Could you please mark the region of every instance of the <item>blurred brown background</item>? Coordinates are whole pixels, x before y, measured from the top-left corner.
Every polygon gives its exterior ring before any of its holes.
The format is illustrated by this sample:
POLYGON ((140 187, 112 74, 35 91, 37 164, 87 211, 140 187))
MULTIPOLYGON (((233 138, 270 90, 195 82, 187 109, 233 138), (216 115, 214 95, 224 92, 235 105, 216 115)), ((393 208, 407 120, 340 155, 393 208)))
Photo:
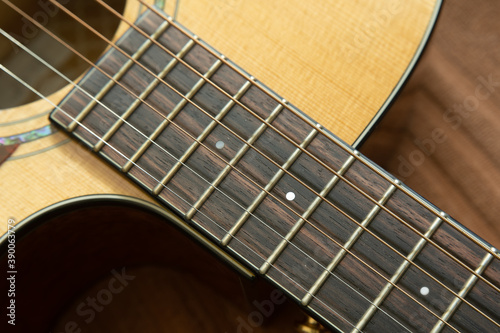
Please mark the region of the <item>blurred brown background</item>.
POLYGON ((363 146, 361 151, 422 195, 496 247, 500 247, 500 24, 500 2, 493 0, 487 1, 445 0, 433 35, 421 60, 403 91, 373 134, 363 146))

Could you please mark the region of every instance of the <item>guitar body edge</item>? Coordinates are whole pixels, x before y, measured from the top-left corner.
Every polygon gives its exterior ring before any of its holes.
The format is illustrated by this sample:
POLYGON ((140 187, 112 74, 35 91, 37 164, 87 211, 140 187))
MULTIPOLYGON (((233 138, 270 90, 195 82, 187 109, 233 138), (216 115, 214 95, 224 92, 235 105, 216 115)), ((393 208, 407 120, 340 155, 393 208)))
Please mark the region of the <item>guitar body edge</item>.
POLYGON ((436 0, 436 4, 427 28, 424 34, 423 38, 412 59, 399 81, 393 90, 379 110, 354 142, 352 145, 355 149, 359 149, 367 139, 382 119, 387 113, 394 102, 408 81, 421 58, 431 37, 440 14, 443 0, 436 0))
MULTIPOLYGON (((11 232, 15 239, 15 246, 10 245, 8 234, 0 238, 0 261, 3 267, 7 267, 8 253, 14 253, 15 257, 14 285, 15 297, 3 298, 2 304, 6 309, 10 298, 15 300, 16 331, 45 332, 51 330, 58 321, 59 314, 69 308, 73 298, 107 274, 127 276, 129 269, 141 265, 159 265, 194 274, 210 287, 229 296, 241 287, 237 277, 242 275, 248 279, 255 277, 251 272, 212 244, 198 232, 167 210, 140 199, 118 195, 92 195, 65 200, 48 207, 19 222, 11 232), (220 274, 230 274, 228 279, 211 278, 220 274), (234 268, 233 273, 221 260, 234 268), (193 240, 204 246, 193 246, 193 240)), ((10 280, 2 279, 2 289, 9 290, 10 280)), ((1 326, 11 331, 7 320, 3 320, 1 326)))
MULTIPOLYGON (((215 263, 205 251, 184 251, 186 238, 172 234, 173 226, 182 229, 224 260, 228 261, 237 271, 247 277, 253 277, 252 273, 229 257, 174 214, 157 205, 153 199, 86 149, 60 132, 55 132, 30 142, 23 142, 9 160, 0 167, 0 178, 5 180, 2 197, 2 221, 0 234, 7 232, 9 219, 18 222, 13 230, 16 235, 16 262, 19 266, 16 284, 16 296, 18 319, 16 327, 19 331, 46 331, 55 325, 58 310, 68 305, 77 292, 96 279, 118 267, 129 267, 147 262, 191 270, 198 267, 189 260, 195 258, 197 263, 208 263, 208 267, 199 271, 204 278, 226 266, 215 263)), ((362 69, 373 65, 373 58, 362 67, 356 68, 355 74, 342 72, 344 76, 353 78, 352 89, 333 89, 345 85, 346 81, 338 70, 336 81, 326 80, 327 87, 319 80, 310 80, 305 73, 326 75, 319 64, 289 73, 285 70, 279 70, 275 63, 287 63, 296 57, 296 36, 292 36, 287 47, 273 47, 284 51, 280 56, 263 59, 248 56, 244 51, 253 47, 242 48, 239 44, 240 38, 235 38, 237 42, 234 46, 229 39, 219 37, 228 34, 223 29, 206 27, 207 40, 222 50, 231 50, 230 58, 285 95, 295 95, 296 104, 319 120, 328 128, 341 136, 345 141, 350 142, 360 133, 354 123, 369 124, 355 143, 355 148, 361 143, 392 102, 414 67, 427 41, 441 3, 437 0, 430 21, 424 9, 419 17, 425 17, 424 40, 411 45, 417 48, 412 57, 398 59, 403 65, 385 80, 384 89, 367 90, 359 87, 357 77, 368 72, 362 69), (295 81, 307 83, 304 91, 290 88, 295 81), (352 123, 345 120, 345 112, 354 114, 352 123), (366 92, 369 97, 363 103, 359 91, 366 92), (281 77, 274 72, 293 76, 294 80, 281 77), (411 63, 403 72, 405 60, 412 58, 411 63), (324 98, 315 97, 320 91, 326 91, 324 98), (329 109, 323 110, 317 106, 321 103, 329 109), (376 118, 369 122, 375 112, 376 118)), ((2 111, 2 123, 15 125, 5 126, 1 135, 5 138, 50 126, 43 114, 53 107, 44 101, 2 111), (17 118, 19 114, 26 115, 22 120, 17 118)), ((179 20, 198 32, 196 12, 192 16, 179 20)), ((8 249, 8 238, 5 234, 0 240, 0 257, 8 249)), ((358 30, 341 29, 348 41, 355 37, 358 30)), ((302 58, 297 58, 295 63, 306 63, 310 54, 324 54, 320 52, 305 52, 302 58)), ((228 7, 227 14, 234 14, 235 19, 247 12, 228 7)), ((233 284, 225 287, 226 279, 212 282, 220 288, 239 288, 233 284)), ((52 96, 53 101, 60 99, 72 86, 67 86, 64 90, 52 96)), ((391 25, 400 26, 403 15, 399 11, 391 25)), ((322 57, 336 66, 323 66, 333 70, 340 64, 331 57, 322 57)), ((354 51, 357 59, 368 49, 364 47, 354 51)), ((382 80, 377 71, 370 79, 382 80)), ((3 278, 2 287, 8 291, 7 280, 3 278)), ((322 48, 327 46, 319 43, 314 45, 322 48)), ((131 6, 126 16, 131 18, 131 6)), ((368 19, 373 19, 373 13, 369 12, 368 19)), ((409 12, 409 6, 405 6, 404 13, 409 12)), ((255 52, 259 57, 266 52, 255 52)), ((8 325, 5 319, 0 325, 8 325)), ((382 34, 388 26, 377 33, 382 34)), ((380 49, 375 42, 375 51, 380 49)), ((366 125, 358 125, 361 130, 366 125)))

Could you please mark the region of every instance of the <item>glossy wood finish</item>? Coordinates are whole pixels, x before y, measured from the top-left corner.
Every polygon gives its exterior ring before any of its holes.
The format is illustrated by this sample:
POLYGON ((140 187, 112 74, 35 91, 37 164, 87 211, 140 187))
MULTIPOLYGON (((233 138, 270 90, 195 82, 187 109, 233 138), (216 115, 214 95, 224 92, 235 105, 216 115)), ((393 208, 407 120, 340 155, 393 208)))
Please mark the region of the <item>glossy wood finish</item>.
MULTIPOLYGON (((267 303, 272 292, 276 294, 278 302, 273 310, 275 320, 266 317, 265 332, 292 331, 295 319, 302 317, 298 309, 269 287, 243 278, 201 246, 178 230, 162 210, 144 201, 123 199, 118 196, 103 195, 98 197, 77 199, 41 213, 24 223, 18 224, 16 260, 20 264, 16 282, 17 290, 17 318, 15 327, 8 325, 6 321, 0 321, 0 329, 4 332, 64 332, 68 331, 95 332, 123 331, 134 332, 161 327, 174 332, 214 331, 222 330, 236 333, 240 320, 247 321, 247 314, 258 310, 251 302, 267 303), (289 313, 285 316, 275 316, 280 313, 289 313)), ((2 279, 0 286, 7 289, 7 280, 2 279)), ((2 297, 2 306, 6 305, 7 297, 2 297)), ((7 265, 2 257, 2 264, 7 265)))

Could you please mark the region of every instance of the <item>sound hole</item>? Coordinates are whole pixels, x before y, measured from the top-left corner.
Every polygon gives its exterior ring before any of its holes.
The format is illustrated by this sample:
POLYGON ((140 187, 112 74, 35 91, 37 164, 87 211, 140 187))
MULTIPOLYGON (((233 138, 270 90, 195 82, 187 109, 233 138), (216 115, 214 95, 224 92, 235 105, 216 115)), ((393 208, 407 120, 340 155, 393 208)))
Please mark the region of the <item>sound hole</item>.
MULTIPOLYGON (((88 63, 34 24, 3 2, 0 2, 0 26, 7 33, 60 71, 70 80, 74 80, 89 67, 88 63)), ((107 45, 102 39, 48 0, 19 0, 12 3, 34 20, 70 45, 92 62, 96 61, 107 45)), ((50 95, 68 84, 68 82, 20 47, 4 36, 0 34, 0 63, 21 78, 28 84, 45 96, 50 95)), ((109 39, 113 37, 120 21, 114 14, 97 2, 82 0, 59 0, 57 1, 109 39)), ((3 71, 0 71, 0 110, 28 103, 41 98, 32 92, 3 71)), ((122 14, 126 0, 106 0, 104 1, 122 14)))

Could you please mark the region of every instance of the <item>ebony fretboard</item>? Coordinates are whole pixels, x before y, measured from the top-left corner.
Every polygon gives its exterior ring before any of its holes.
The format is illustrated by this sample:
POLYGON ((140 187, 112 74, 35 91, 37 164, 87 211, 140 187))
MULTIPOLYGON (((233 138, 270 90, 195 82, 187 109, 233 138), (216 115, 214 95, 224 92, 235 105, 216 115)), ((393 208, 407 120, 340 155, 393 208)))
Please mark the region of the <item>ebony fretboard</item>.
POLYGON ((497 252, 460 227, 456 222, 424 201, 349 147, 300 114, 297 110, 188 32, 150 10, 135 23, 148 37, 133 29, 128 30, 117 43, 118 49, 111 48, 51 114, 51 119, 77 138, 239 259, 282 288, 293 298, 331 327, 344 331, 401 332, 455 331, 488 332, 500 331, 500 261, 497 252))

